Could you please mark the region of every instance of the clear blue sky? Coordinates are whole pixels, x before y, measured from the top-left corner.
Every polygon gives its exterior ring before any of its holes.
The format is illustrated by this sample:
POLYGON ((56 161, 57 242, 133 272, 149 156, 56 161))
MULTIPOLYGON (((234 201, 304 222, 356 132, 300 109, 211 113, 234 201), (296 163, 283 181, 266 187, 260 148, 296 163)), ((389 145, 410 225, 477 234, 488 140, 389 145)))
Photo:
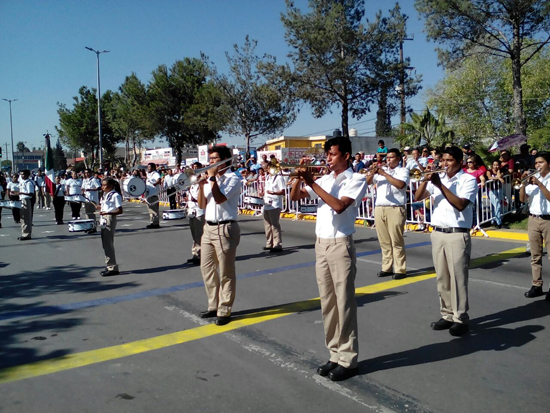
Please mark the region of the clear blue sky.
MULTIPOLYGON (((96 87, 96 55, 83 47, 111 51, 101 55, 101 91, 117 90, 125 77, 133 72, 145 83, 149 82, 153 70, 160 64, 170 65, 184 57, 199 57, 202 50, 224 72, 226 67, 225 52, 231 51, 234 43, 242 44, 246 35, 259 41, 257 52, 273 54, 282 62, 288 52, 280 16, 285 9, 284 0, 118 0, 114 1, 98 0, 77 1, 61 0, 34 1, 26 0, 0 0, 0 98, 19 99, 12 103, 14 143, 24 140, 29 148, 43 146, 43 134, 47 131, 55 135, 55 127, 58 123, 57 102, 65 103, 70 108, 80 86, 96 87)), ((414 41, 405 41, 405 55, 411 58, 411 63, 423 77, 423 90, 434 85, 444 75, 438 65, 433 43, 425 42, 423 26, 413 6, 413 0, 400 1, 402 9, 409 17, 408 35, 414 34, 414 41)), ((308 108, 304 107, 293 125, 285 131, 285 135, 306 135, 328 133, 340 125, 338 111, 321 119, 313 119, 308 108)), ((0 145, 6 150, 5 144, 10 142, 9 104, 0 100, 0 145)), ((361 134, 373 134, 376 107, 360 121, 350 119, 351 126, 356 127, 361 134)), ((378 10, 388 11, 396 3, 380 0, 366 0, 367 17, 372 19, 378 10)), ((424 108, 423 93, 409 102, 415 112, 424 108)), ((244 139, 231 137, 223 140, 232 144, 242 144, 244 139)), ((296 0, 295 4, 303 10, 307 8, 307 0, 296 0)))

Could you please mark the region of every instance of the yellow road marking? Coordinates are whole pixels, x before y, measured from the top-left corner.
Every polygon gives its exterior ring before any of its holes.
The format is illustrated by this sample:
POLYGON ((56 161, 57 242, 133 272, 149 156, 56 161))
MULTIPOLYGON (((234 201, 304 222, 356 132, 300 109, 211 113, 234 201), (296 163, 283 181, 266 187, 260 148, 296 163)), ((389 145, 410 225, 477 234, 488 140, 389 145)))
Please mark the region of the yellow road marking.
MULTIPOLYGON (((236 317, 227 326, 218 326, 210 324, 186 330, 114 346, 79 353, 71 354, 61 357, 11 367, 0 370, 0 383, 6 383, 49 374, 125 357, 201 339, 212 336, 305 311, 310 311, 320 307, 319 298, 314 298, 309 300, 288 304, 240 317, 236 317)), ((356 290, 357 297, 407 285, 433 278, 437 275, 433 272, 420 275, 399 280, 392 280, 358 288, 356 290)), ((525 248, 521 247, 480 258, 471 261, 471 269, 486 264, 506 260, 525 252, 525 248)))

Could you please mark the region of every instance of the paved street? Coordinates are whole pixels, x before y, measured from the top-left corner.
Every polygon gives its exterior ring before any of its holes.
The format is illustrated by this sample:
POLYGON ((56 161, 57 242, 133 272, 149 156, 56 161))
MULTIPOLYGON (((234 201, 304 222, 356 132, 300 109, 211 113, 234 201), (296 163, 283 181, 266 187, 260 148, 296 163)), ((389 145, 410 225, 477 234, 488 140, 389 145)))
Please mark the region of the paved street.
MULTIPOLYGON (((36 210, 32 241, 19 243, 20 228, 13 223, 10 210, 3 209, 0 237, 0 412, 335 412, 537 412, 548 411, 548 382, 550 367, 550 304, 542 298, 527 300, 522 294, 530 288, 530 265, 524 241, 474 238, 470 280, 471 335, 455 339, 446 331, 432 331, 429 324, 440 316, 428 234, 409 232, 406 237, 409 278, 403 280, 377 279, 381 258, 375 230, 358 226, 355 238, 358 256, 357 297, 359 308, 360 375, 345 382, 333 383, 314 372, 327 358, 314 271, 314 222, 282 220, 284 253, 277 255, 265 253, 262 217, 240 216, 241 236, 237 261, 238 282, 233 322, 221 328, 197 317, 207 305, 199 267, 184 264, 190 256, 191 238, 187 220, 164 221, 160 230, 147 230, 148 217, 144 205, 125 203, 114 241, 122 274, 116 277, 102 278, 103 252, 99 234, 69 233, 66 225, 56 227, 52 211, 36 210)), ((545 255, 542 276, 548 281, 550 266, 545 255)))

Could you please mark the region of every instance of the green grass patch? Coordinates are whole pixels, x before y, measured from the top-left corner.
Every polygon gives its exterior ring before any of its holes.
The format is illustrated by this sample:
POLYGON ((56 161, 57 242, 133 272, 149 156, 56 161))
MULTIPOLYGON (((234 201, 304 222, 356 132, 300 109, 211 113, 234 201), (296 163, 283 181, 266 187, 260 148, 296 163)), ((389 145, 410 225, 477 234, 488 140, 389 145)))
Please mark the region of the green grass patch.
POLYGON ((528 224, 528 217, 525 217, 525 218, 519 221, 513 222, 506 224, 508 225, 510 229, 521 230, 527 230, 528 224))

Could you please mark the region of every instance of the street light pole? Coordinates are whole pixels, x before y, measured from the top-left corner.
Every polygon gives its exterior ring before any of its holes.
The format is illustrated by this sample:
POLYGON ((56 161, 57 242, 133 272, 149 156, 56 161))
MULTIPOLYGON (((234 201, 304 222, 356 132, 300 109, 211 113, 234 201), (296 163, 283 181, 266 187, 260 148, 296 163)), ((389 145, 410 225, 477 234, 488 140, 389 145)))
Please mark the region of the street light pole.
POLYGON ((100 60, 99 55, 102 53, 106 53, 110 52, 106 50, 101 51, 97 51, 89 47, 85 47, 86 49, 91 51, 95 53, 97 57, 97 89, 98 111, 98 118, 99 140, 99 157, 100 169, 103 168, 102 138, 101 114, 101 104, 100 81, 100 60))
POLYGON ((11 103, 18 100, 19 99, 11 99, 11 100, 3 98, 2 100, 6 101, 9 103, 10 113, 10 123, 11 139, 12 159, 12 173, 15 173, 15 166, 14 151, 13 134, 12 115, 12 108, 11 103))

